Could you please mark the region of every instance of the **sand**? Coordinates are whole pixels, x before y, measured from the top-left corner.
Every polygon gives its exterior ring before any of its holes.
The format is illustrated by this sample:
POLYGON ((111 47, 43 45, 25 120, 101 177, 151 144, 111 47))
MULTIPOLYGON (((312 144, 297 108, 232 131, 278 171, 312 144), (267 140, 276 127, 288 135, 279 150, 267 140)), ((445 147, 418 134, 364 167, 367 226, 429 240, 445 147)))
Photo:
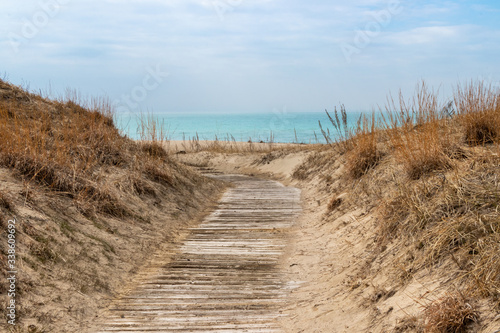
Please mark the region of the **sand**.
POLYGON ((287 148, 305 146, 301 144, 284 143, 262 142, 250 142, 228 141, 215 141, 205 140, 203 141, 175 140, 166 141, 164 145, 167 150, 172 153, 190 153, 205 150, 233 152, 263 152, 278 148, 287 148))

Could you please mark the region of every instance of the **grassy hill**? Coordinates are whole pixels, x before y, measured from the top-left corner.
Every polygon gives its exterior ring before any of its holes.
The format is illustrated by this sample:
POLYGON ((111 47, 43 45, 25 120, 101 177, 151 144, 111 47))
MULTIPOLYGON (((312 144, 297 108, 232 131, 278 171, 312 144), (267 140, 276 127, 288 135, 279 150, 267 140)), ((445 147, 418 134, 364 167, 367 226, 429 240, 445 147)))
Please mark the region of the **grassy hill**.
MULTIPOLYGON (((76 97, 63 100, 50 100, 0 80, 0 262, 0 279, 6 282, 7 268, 7 221, 16 218, 17 291, 16 332, 43 332, 82 331, 97 313, 97 308, 106 304, 142 266, 147 263, 155 251, 172 242, 179 230, 211 204, 223 186, 175 162, 169 157, 154 133, 149 133, 147 123, 143 130, 154 139, 146 143, 135 142, 125 137, 115 128, 111 109, 106 102, 97 100, 81 105, 76 97)), ((1 283, 1 316, 6 316, 7 284, 1 283)))
POLYGON ((401 95, 390 99, 381 116, 362 117, 355 128, 348 128, 345 119, 345 109, 336 110, 331 116, 331 126, 338 131, 339 140, 330 140, 332 148, 312 154, 307 161, 296 169, 294 176, 303 182, 317 181, 319 192, 330 196, 323 219, 328 223, 336 223, 348 214, 360 210, 370 218, 366 225, 356 226, 353 230, 339 226, 339 230, 359 232, 364 244, 355 268, 344 282, 353 290, 362 286, 373 290, 374 296, 370 296, 373 322, 397 323, 391 328, 395 331, 442 332, 488 331, 500 308, 500 95, 490 87, 480 82, 457 87, 452 101, 443 106, 436 93, 423 84, 419 85, 414 96, 408 100, 401 95), (420 311, 416 312, 408 310, 396 311, 397 303, 390 304, 388 299, 397 293, 401 305, 408 297, 420 311), (422 298, 403 292, 412 283, 419 284, 427 296, 422 298), (381 313, 382 306, 378 299, 387 300, 388 313, 381 313), (425 284, 436 283, 432 289, 426 289, 425 284))

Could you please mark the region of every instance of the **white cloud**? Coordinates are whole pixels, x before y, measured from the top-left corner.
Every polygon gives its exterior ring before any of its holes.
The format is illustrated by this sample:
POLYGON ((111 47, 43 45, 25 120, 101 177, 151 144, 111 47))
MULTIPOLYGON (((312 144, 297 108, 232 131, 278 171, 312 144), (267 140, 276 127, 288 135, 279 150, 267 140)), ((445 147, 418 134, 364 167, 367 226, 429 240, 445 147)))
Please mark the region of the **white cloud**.
MULTIPOLYGON (((404 80, 444 67, 453 79, 462 68, 471 68, 472 59, 481 59, 495 69, 496 59, 484 57, 498 50, 500 38, 498 32, 482 25, 481 21, 468 21, 468 7, 458 1, 401 0, 403 11, 392 19, 355 58, 351 67, 346 64, 338 46, 343 42, 352 42, 357 30, 364 30, 374 13, 387 8, 388 0, 323 1, 281 0, 93 0, 81 1, 71 0, 36 36, 25 43, 18 54, 9 51, 5 35, 0 34, 0 62, 13 78, 22 78, 43 85, 50 80, 55 88, 58 82, 74 81, 73 85, 90 91, 103 90, 118 94, 123 87, 133 86, 148 65, 159 63, 172 74, 170 87, 165 88, 151 107, 160 110, 166 97, 169 104, 189 107, 198 96, 204 96, 217 109, 217 99, 226 99, 227 95, 239 96, 247 102, 259 103, 259 94, 265 95, 266 103, 312 105, 323 104, 317 92, 321 90, 324 100, 330 101, 329 91, 338 98, 357 100, 359 95, 373 87, 372 96, 400 84, 401 71, 405 73, 404 80), (231 5, 221 21, 213 5, 218 1, 231 5), (434 60, 449 58, 449 49, 458 54, 467 52, 467 62, 456 56, 446 64, 434 60), (256 98, 246 99, 242 98, 250 90, 256 98), (216 95, 225 91, 226 96, 216 95), (189 90, 196 86, 196 92, 189 90)), ((20 5, 7 2, 0 7, 0 31, 20 31, 20 17, 31 17, 38 7, 38 1, 32 0, 20 5)), ((237 99, 231 97, 231 103, 237 108, 237 99)))
POLYGON ((464 30, 468 30, 468 27, 460 26, 432 26, 428 27, 420 27, 396 33, 394 33, 391 38, 394 44, 403 45, 427 44, 445 42, 449 42, 458 38, 464 30))

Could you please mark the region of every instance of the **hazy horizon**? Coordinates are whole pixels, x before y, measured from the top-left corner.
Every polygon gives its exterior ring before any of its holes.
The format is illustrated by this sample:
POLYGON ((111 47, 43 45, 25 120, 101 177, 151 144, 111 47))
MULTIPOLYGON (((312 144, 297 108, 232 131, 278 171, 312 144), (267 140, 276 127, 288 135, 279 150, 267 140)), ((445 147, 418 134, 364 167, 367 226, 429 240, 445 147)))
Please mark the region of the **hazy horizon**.
POLYGON ((423 79, 430 85, 441 90, 444 96, 451 95, 452 87, 461 81, 482 79, 500 88, 500 70, 496 62, 500 49, 499 2, 490 1, 403 1, 357 0, 346 3, 342 1, 312 1, 305 3, 297 1, 269 0, 246 1, 240 0, 139 0, 119 2, 115 0, 77 2, 68 0, 42 0, 19 3, 2 3, 0 17, 1 73, 15 84, 61 96, 67 88, 75 89, 84 96, 108 96, 121 112, 208 112, 231 113, 287 111, 294 112, 331 110, 342 102, 349 111, 369 111, 384 104, 388 93, 396 93, 401 89, 410 97, 416 84, 423 79))

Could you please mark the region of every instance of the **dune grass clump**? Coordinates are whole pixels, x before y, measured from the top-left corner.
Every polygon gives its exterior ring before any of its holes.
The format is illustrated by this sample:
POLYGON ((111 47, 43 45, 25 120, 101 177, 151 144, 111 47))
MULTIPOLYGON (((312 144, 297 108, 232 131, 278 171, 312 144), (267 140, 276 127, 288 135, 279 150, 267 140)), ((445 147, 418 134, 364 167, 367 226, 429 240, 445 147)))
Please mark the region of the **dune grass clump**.
POLYGON ((365 174, 372 168, 376 166, 381 157, 381 152, 377 149, 378 131, 376 119, 374 112, 370 118, 363 114, 359 118, 355 126, 349 126, 347 118, 347 112, 344 105, 341 105, 339 112, 336 107, 332 117, 327 110, 325 111, 336 133, 334 139, 331 138, 329 128, 326 133, 319 121, 320 129, 327 143, 333 146, 342 154, 346 154, 346 164, 349 175, 355 179, 359 178, 365 174))
POLYGON ((142 150, 152 157, 157 158, 163 159, 167 158, 168 154, 162 144, 158 142, 146 142, 142 144, 142 150))
POLYGON ((50 190, 72 198, 79 209, 86 214, 100 213, 120 217, 128 216, 128 209, 120 200, 116 188, 122 186, 116 182, 112 184, 108 182, 109 178, 104 174, 129 174, 131 192, 151 195, 156 193, 146 181, 158 182, 169 186, 173 184, 172 169, 173 162, 168 159, 168 154, 164 147, 167 137, 163 126, 151 116, 141 117, 140 130, 142 141, 137 143, 123 136, 114 125, 112 106, 105 100, 94 100, 82 106, 76 93, 70 93, 65 100, 52 101, 30 93, 0 80, 0 165, 14 170, 27 184, 34 183, 50 190))
POLYGON ((167 152, 165 148, 169 141, 168 137, 168 133, 165 129, 164 121, 157 118, 152 114, 141 114, 139 118, 139 123, 138 132, 141 144, 142 149, 145 153, 154 158, 164 159, 168 156, 167 152))
POLYGON ((401 92, 397 103, 392 97, 388 99, 385 112, 383 116, 387 135, 394 150, 394 154, 398 162, 402 164, 407 174, 410 179, 418 179, 424 175, 435 170, 443 170, 449 168, 451 162, 447 152, 451 151, 452 132, 450 131, 449 120, 443 112, 444 106, 439 103, 438 94, 427 87, 425 83, 417 86, 415 96, 407 102, 401 92))
POLYGON ((472 290, 475 296, 485 297, 492 296, 497 297, 500 289, 500 268, 497 263, 500 258, 497 247, 500 242, 500 218, 498 212, 500 205, 499 159, 492 156, 490 161, 473 160, 465 162, 460 168, 445 175, 438 175, 403 185, 398 188, 398 194, 382 205, 382 218, 379 228, 379 241, 386 241, 390 239, 411 240, 412 247, 407 249, 418 255, 411 260, 411 266, 413 271, 436 264, 446 259, 451 259, 460 274, 454 278, 472 290))
POLYGON ((0 81, 0 164, 15 171, 27 182, 33 182, 76 199, 85 198, 95 203, 107 213, 122 215, 126 208, 109 209, 109 202, 117 202, 111 193, 103 193, 102 187, 97 180, 95 172, 103 166, 122 166, 126 164, 124 155, 128 149, 126 141, 114 126, 110 106, 104 101, 96 101, 87 110, 72 100, 53 102, 34 95, 0 81))
POLYGON ((348 152, 346 164, 347 169, 351 177, 355 179, 362 176, 377 165, 382 156, 381 152, 377 149, 377 133, 375 116, 373 113, 371 119, 363 115, 358 121, 352 143, 353 148, 348 152))
POLYGON ((425 306, 423 314, 424 324, 423 323, 425 333, 457 333, 468 332, 469 325, 478 320, 478 314, 468 300, 464 298, 464 296, 459 293, 454 293, 452 294, 448 294, 441 298, 425 306))
POLYGON ((493 90, 491 86, 487 86, 484 82, 477 82, 468 84, 464 86, 458 86, 455 93, 455 103, 457 107, 459 120, 464 128, 464 134, 465 142, 472 146, 489 144, 500 141, 500 95, 493 90))
POLYGON ((353 129, 349 126, 348 121, 348 117, 345 105, 341 105, 339 110, 335 107, 332 117, 326 109, 325 111, 329 120, 332 125, 334 129, 336 134, 334 138, 331 138, 331 133, 328 127, 325 132, 320 121, 318 121, 319 126, 322 134, 326 141, 326 143, 331 145, 337 149, 342 154, 350 150, 352 146, 353 129))

